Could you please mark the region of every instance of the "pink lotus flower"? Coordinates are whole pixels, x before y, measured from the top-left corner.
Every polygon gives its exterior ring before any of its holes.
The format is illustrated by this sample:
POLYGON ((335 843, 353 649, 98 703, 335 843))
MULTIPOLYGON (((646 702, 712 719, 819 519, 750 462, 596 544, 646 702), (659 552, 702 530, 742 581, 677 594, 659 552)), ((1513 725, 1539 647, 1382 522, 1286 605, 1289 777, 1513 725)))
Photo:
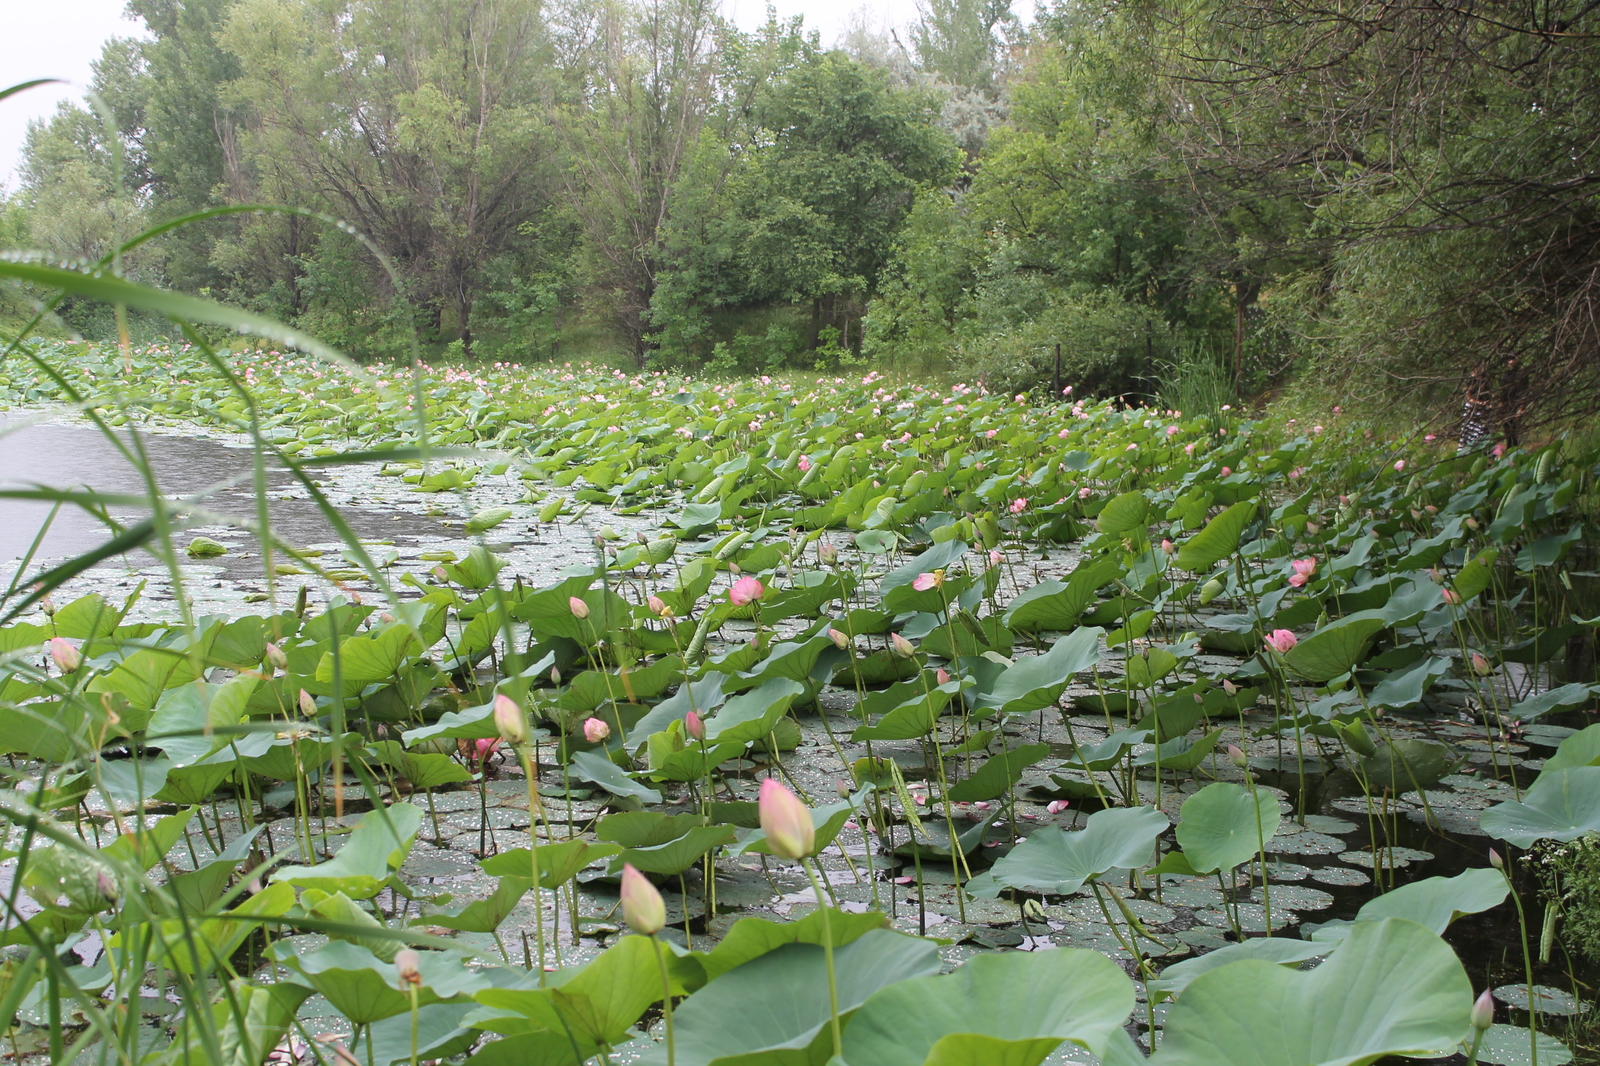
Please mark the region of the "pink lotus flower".
POLYGON ((62 637, 54 637, 49 640, 49 649, 51 657, 62 673, 73 673, 82 665, 82 655, 78 648, 62 637))
POLYGON ((1317 561, 1313 558, 1306 558, 1292 561, 1291 566, 1294 572, 1289 579, 1289 584, 1294 587, 1302 587, 1307 583, 1317 567, 1317 561))
POLYGON ((849 636, 835 628, 831 628, 826 632, 829 639, 841 650, 848 650, 852 647, 852 642, 849 636))
POLYGON ((912 582, 913 589, 917 591, 927 591, 942 585, 942 574, 933 572, 926 572, 918 575, 912 582))
POLYGON ((1056 815, 1069 808, 1069 802, 1065 800, 1053 800, 1046 807, 1048 813, 1052 815, 1056 815))
POLYGON ((1087 499, 1092 494, 1092 490, 1086 486, 1078 489, 1078 495, 1080 499, 1087 499))
POLYGON ((1462 602, 1462 598, 1459 593, 1452 589, 1444 589, 1442 593, 1444 599, 1447 604, 1454 606, 1459 606, 1462 602))
POLYGON ((652 595, 647 598, 647 605, 652 614, 658 617, 669 617, 672 613, 670 607, 658 596, 652 595))
POLYGON ((1061 429, 1058 434, 1058 439, 1067 439, 1070 434, 1070 430, 1066 429, 1061 429))
POLYGON ((730 602, 736 606, 743 606, 759 600, 764 595, 765 589, 761 582, 753 576, 744 576, 734 582, 730 590, 730 602))
POLYGON ((580 620, 588 619, 590 611, 588 606, 585 601, 576 596, 569 596, 569 608, 573 616, 580 620))
POLYGON ((1161 549, 1164 553, 1171 554, 1174 550, 1174 543, 1169 539, 1163 539, 1160 544, 1161 549))
POLYGON ((1180 431, 1178 426, 1174 425, 1169 425, 1166 429, 1167 436, 1170 437, 1177 435, 1180 431))
POLYGON ((1298 637, 1289 629, 1279 629, 1273 631, 1266 639, 1266 647, 1281 654, 1285 654, 1298 644, 1298 637))
POLYGON ((773 854, 783 858, 798 859, 810 856, 815 849, 815 832, 811 811, 794 794, 775 779, 769 777, 763 781, 758 798, 759 820, 769 848, 773 854))
POLYGON ((997 566, 1001 565, 1003 561, 1003 554, 997 550, 991 550, 989 554, 989 561, 992 566, 997 566))
POLYGON ((936 683, 941 686, 950 682, 952 678, 950 674, 943 668, 936 669, 936 683))
POLYGON ((1233 471, 1230 467, 1224 466, 1220 470, 1221 476, 1226 477, 1231 475, 1233 471))
POLYGON ((1009 509, 1012 514, 1020 514, 1028 507, 1028 500, 1025 498, 1016 498, 1010 505, 1009 509))
POLYGON ((611 731, 609 724, 597 717, 590 717, 583 722, 583 734, 588 742, 598 744, 610 737, 611 731))
POLYGON ((515 746, 527 743, 530 734, 525 714, 520 706, 508 696, 502 693, 496 696, 493 705, 493 721, 501 739, 510 745, 515 746))
POLYGON ((1404 459, 1398 460, 1394 463, 1393 468, 1396 472, 1402 472, 1404 471, 1406 464, 1404 459))
POLYGON ((997 434, 997 429, 989 429, 985 434, 985 439, 993 439, 997 434))
POLYGON ((802 473, 809 472, 813 465, 807 456, 801 455, 798 462, 798 468, 802 473))
POLYGON ((652 883, 631 864, 624 864, 621 882, 621 905, 625 921, 637 932, 644 935, 653 935, 665 927, 666 917, 664 902, 659 892, 652 883))

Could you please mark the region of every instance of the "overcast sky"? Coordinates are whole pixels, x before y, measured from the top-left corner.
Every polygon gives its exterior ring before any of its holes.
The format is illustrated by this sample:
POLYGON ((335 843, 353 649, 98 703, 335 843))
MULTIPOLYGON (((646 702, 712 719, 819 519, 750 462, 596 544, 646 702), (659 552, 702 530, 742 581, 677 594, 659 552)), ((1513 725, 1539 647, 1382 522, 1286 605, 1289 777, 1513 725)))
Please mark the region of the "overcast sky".
MULTIPOLYGON (((0 76, 5 86, 44 77, 62 78, 69 84, 42 86, 0 102, 0 176, 8 188, 15 188, 14 171, 20 160, 28 122, 51 115, 59 99, 80 98, 92 75, 91 62, 97 58, 107 37, 142 35, 142 24, 122 19, 123 0, 5 0, 5 31, 0 37, 0 76)), ((904 27, 917 17, 916 0, 775 0, 780 17, 804 13, 806 26, 820 31, 824 45, 830 45, 859 14, 870 28, 904 27)), ((744 28, 753 29, 765 22, 765 0, 723 0, 725 12, 744 28)))

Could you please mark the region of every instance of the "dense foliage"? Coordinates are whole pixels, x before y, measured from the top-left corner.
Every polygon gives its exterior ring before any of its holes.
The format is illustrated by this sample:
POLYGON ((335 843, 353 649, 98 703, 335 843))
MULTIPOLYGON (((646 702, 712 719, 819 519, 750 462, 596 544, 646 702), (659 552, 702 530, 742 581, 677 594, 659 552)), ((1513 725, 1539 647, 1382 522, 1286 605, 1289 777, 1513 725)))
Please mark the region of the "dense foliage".
MULTIPOLYGON (((1504 434, 1585 409, 1595 392, 1596 317, 1596 13, 1584 2, 1490 11, 1428 2, 1331 14, 1300 0, 1255 0, 1247 5, 1060 3, 1026 28, 1000 3, 929 3, 905 47, 858 30, 829 51, 796 20, 741 33, 704 0, 566 4, 273 0, 138 0, 150 38, 108 43, 95 82, 112 122, 72 106, 32 131, 21 191, 6 206, 8 242, 92 260, 149 222, 232 204, 284 203, 327 215, 239 215, 179 230, 129 255, 126 269, 186 290, 222 293, 372 358, 402 356, 413 326, 429 347, 487 359, 613 356, 636 366, 755 372, 858 363, 945 370, 1015 393, 1062 378, 1084 392, 1153 394, 1172 366, 1206 363, 1246 393, 1277 382, 1297 362, 1369 401, 1409 398, 1445 415, 1464 394, 1504 434)), ((68 304, 65 322, 92 335, 111 336, 106 310, 68 304)))

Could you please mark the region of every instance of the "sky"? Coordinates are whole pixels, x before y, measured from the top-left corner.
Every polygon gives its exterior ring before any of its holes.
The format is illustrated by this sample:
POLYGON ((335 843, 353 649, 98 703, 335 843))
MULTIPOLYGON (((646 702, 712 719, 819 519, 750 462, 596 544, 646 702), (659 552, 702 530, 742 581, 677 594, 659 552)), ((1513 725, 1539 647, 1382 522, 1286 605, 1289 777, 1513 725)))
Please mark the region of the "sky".
MULTIPOLYGON (((122 18, 124 0, 6 0, 5 33, 0 34, 0 80, 5 86, 43 77, 62 78, 67 84, 42 86, 0 101, 0 183, 13 190, 29 120, 49 118, 60 99, 80 99, 92 76, 91 62, 99 56, 103 42, 109 37, 143 35, 142 24, 122 18)), ((915 0, 772 0, 780 18, 803 13, 806 26, 819 30, 824 45, 832 45, 852 23, 863 22, 871 29, 904 28, 918 17, 915 0)), ((724 12, 745 29, 753 29, 765 22, 765 0, 724 0, 724 12)))

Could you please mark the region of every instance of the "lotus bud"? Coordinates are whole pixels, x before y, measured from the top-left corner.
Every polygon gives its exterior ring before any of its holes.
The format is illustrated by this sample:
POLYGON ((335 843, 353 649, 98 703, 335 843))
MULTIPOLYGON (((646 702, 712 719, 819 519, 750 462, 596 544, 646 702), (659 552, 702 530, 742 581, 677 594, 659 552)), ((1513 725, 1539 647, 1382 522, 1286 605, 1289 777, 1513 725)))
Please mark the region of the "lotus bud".
POLYGON ((652 595, 647 598, 647 606, 651 613, 657 617, 670 617, 672 611, 665 602, 658 596, 652 595))
POLYGON ((1447 588, 1442 590, 1442 596, 1445 602, 1452 606, 1459 606, 1462 602, 1462 598, 1459 593, 1452 589, 1447 588))
POLYGON ((380 621, 385 624, 390 624, 396 621, 396 616, 389 612, 382 612, 379 616, 380 621))
POLYGON ((1212 578, 1201 587, 1199 595, 1199 601, 1202 606, 1208 604, 1223 592, 1224 586, 1220 580, 1212 578))
POLYGON ((648 544, 648 537, 641 531, 636 533, 636 542, 641 545, 648 544))
POLYGON ((399 984, 402 989, 420 986, 424 983, 420 970, 421 957, 419 952, 412 948, 407 947, 401 949, 396 953, 394 961, 398 974, 399 984))
POLYGON ((1231 680, 1224 679, 1222 685, 1224 692, 1231 698, 1237 695, 1238 691, 1238 686, 1234 684, 1231 680))
POLYGON ((698 742, 704 742, 707 734, 704 719, 692 708, 685 716, 685 731, 690 737, 698 742))
POLYGON ((40 601, 40 610, 48 617, 52 617, 57 613, 57 608, 51 596, 46 594, 40 601))
POLYGON ((950 682, 952 678, 950 674, 945 669, 941 668, 936 671, 936 682, 941 686, 950 682))
POLYGON ((1480 522, 1474 517, 1469 516, 1466 520, 1465 523, 1470 530, 1477 531, 1480 527, 1480 522))
POLYGON ((782 858, 799 859, 811 855, 815 846, 815 832, 811 811, 788 789, 770 776, 762 782, 758 803, 760 824, 772 853, 782 858))
POLYGON ((96 884, 99 893, 108 903, 115 903, 119 894, 115 880, 105 870, 99 870, 97 874, 96 884))
POLYGON ((610 737, 611 731, 609 724, 597 717, 589 717, 583 724, 583 734, 588 742, 598 744, 610 737))
POLYGON ((583 620, 589 618, 590 610, 588 604, 580 598, 576 596, 569 596, 569 607, 571 614, 579 620, 583 620))
POLYGON ((842 779, 836 779, 834 783, 836 795, 842 800, 848 799, 851 794, 851 788, 849 783, 842 779))
POLYGON ((72 673, 78 670, 82 663, 82 655, 78 648, 64 638, 54 637, 49 640, 49 650, 51 657, 62 673, 72 673))
POLYGON ((637 932, 643 935, 653 935, 665 927, 666 917, 664 901, 655 886, 631 864, 624 864, 621 882, 621 905, 625 921, 637 932))
POLYGON ((1279 629, 1272 632, 1266 639, 1266 647, 1280 654, 1285 654, 1297 645, 1299 638, 1289 629, 1279 629))
POLYGON ((307 690, 300 689, 298 699, 298 703, 301 713, 307 717, 317 717, 319 709, 315 699, 307 690))
POLYGON ((449 579, 448 573, 442 565, 432 567, 431 574, 436 580, 442 583, 448 583, 449 579))
POLYGON ((942 583, 940 575, 930 572, 925 572, 916 576, 912 582, 912 588, 919 592, 932 590, 942 583))
POLYGON ((1495 849, 1491 848, 1489 851, 1489 860, 1490 864, 1494 869, 1503 871, 1506 867, 1503 859, 1495 849))
POLYGON ((735 562, 728 562, 728 568, 730 573, 736 576, 742 574, 742 567, 735 562))
POLYGON ((1045 911, 1039 901, 1030 897, 1022 903, 1022 914, 1030 920, 1038 922, 1044 921, 1046 917, 1045 911))
POLYGON ((287 656, 277 644, 269 642, 265 645, 264 653, 266 662, 274 670, 286 670, 288 665, 287 656))
POLYGON ((1493 995, 1491 990, 1485 989, 1483 993, 1476 999, 1471 1010, 1470 1019, 1473 1028, 1480 1031, 1489 1029, 1493 1023, 1495 1008, 1493 995))
POLYGON ((1170 555, 1174 550, 1174 545, 1172 541, 1164 538, 1160 543, 1160 547, 1163 553, 1170 555))
POLYGON ((819 561, 826 566, 832 566, 838 563, 838 549, 834 544, 828 541, 822 541, 818 546, 819 561))
POLYGON ((1430 568, 1428 572, 1430 579, 1436 584, 1443 584, 1444 578, 1442 573, 1436 568, 1430 568))
POLYGON ((890 637, 892 651, 897 657, 910 658, 915 654, 915 648, 901 633, 892 633, 890 637))
POLYGON ((1047 804, 1046 811, 1053 816, 1069 809, 1070 803, 1066 800, 1052 800, 1047 804))
POLYGON ((1474 673, 1480 676, 1488 676, 1492 671, 1492 667, 1488 660, 1480 653, 1474 652, 1471 656, 1471 665, 1474 673))
POLYGON ((752 576, 740 577, 734 582, 730 590, 730 602, 735 606, 743 606, 761 599, 765 592, 764 586, 758 579, 752 576))
POLYGON ((552 666, 549 675, 550 681, 553 686, 559 687, 562 680, 562 675, 559 668, 552 666))
POLYGON ((496 694, 493 704, 493 718, 495 726, 502 740, 514 747, 526 744, 530 736, 526 717, 521 707, 506 694, 496 694))
POLYGON ((1235 745, 1229 744, 1226 749, 1227 756, 1230 762, 1236 767, 1240 769, 1246 769, 1248 765, 1248 760, 1242 749, 1235 745))
POLYGON ((1004 558, 1001 552, 996 549, 992 549, 989 553, 989 559, 991 566, 998 566, 1002 564, 1004 558))
POLYGON ((830 628, 827 632, 828 637, 839 649, 848 651, 852 645, 850 638, 844 633, 834 628, 830 628))

